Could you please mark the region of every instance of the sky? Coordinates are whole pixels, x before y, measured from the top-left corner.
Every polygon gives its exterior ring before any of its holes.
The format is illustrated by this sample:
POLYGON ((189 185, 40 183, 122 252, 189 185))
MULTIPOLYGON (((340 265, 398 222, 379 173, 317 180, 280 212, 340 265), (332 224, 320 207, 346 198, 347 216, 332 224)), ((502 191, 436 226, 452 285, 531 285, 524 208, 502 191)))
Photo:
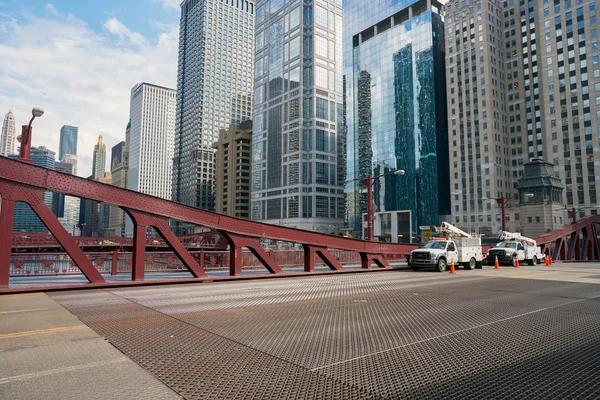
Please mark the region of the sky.
POLYGON ((85 177, 91 175, 92 153, 100 134, 107 147, 107 170, 110 171, 110 149, 125 138, 125 129, 129 119, 129 102, 131 89, 136 83, 147 82, 176 89, 178 30, 180 0, 55 0, 51 2, 39 0, 0 0, 0 119, 11 109, 14 113, 18 130, 29 122, 32 107, 40 106, 46 113, 34 122, 32 146, 45 146, 58 154, 60 128, 64 125, 79 126, 78 151, 79 160, 78 175, 85 177))

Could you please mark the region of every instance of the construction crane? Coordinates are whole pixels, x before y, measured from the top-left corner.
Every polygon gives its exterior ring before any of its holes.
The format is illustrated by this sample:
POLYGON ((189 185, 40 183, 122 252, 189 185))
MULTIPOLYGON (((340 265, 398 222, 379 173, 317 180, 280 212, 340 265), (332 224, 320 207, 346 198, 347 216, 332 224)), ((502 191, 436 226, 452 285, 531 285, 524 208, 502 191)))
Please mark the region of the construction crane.
POLYGON ((449 238, 455 236, 462 237, 471 238, 474 236, 472 235, 467 233, 450 224, 446 222, 442 222, 442 223, 441 227, 435 227, 436 232, 442 233, 446 238, 449 238))
POLYGON ((533 246, 537 246, 537 242, 533 239, 526 237, 523 236, 519 233, 514 233, 505 231, 501 231, 499 235, 499 239, 505 241, 520 241, 525 242, 533 246))

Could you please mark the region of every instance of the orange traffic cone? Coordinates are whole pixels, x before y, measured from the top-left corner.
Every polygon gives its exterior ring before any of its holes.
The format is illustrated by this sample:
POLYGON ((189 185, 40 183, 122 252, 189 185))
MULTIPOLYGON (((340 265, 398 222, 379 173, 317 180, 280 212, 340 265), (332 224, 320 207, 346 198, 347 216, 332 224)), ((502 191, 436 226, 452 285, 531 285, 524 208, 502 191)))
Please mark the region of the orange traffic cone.
POLYGON ((548 256, 545 256, 545 266, 550 266, 550 260, 548 256))
POLYGON ((450 268, 450 269, 449 273, 454 274, 455 272, 455 268, 454 261, 452 261, 450 268))
POLYGON ((515 268, 520 268, 519 261, 519 260, 520 259, 516 258, 515 268))
POLYGON ((499 265, 498 258, 496 255, 495 260, 495 264, 494 269, 499 269, 499 265))

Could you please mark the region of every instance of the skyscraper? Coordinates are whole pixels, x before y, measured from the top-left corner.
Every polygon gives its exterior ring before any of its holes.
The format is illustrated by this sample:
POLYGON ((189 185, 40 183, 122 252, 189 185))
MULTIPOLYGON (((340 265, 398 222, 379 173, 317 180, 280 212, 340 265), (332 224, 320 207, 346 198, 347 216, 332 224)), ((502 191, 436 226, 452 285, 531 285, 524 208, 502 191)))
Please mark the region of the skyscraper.
MULTIPOLYGON (((99 219, 100 203, 91 200, 81 199, 80 202, 79 225, 81 228, 82 236, 98 236, 99 232, 99 219)), ((100 135, 97 143, 94 147, 92 169, 92 175, 87 179, 98 180, 105 177, 106 146, 102 140, 102 136, 100 135)))
POLYGON ((65 125, 61 128, 60 133, 59 156, 59 161, 63 160, 64 155, 69 154, 77 155, 78 127, 65 125))
MULTIPOLYGON (((383 240, 397 241, 400 236, 420 235, 419 228, 437 225, 450 214, 447 121, 445 81, 444 38, 443 18, 440 14, 441 4, 437 1, 370 2, 362 0, 344 0, 344 72, 346 85, 347 147, 347 179, 354 180, 390 173, 373 184, 373 197, 377 218, 380 222, 383 240), (397 211, 410 211, 413 228, 399 228, 407 223, 397 211), (393 175, 397 170, 405 170, 405 175, 393 175), (398 225, 399 232, 392 234, 394 224, 398 225)), ((348 213, 348 227, 361 237, 363 215, 367 210, 367 200, 359 183, 355 181, 346 186, 348 213)))
POLYGON ((11 155, 16 153, 16 126, 12 110, 10 110, 5 116, 2 127, 0 138, 0 155, 7 156, 11 155))
POLYGON ((105 170, 106 149, 106 145, 102 143, 102 136, 100 135, 97 143, 94 148, 93 158, 92 173, 91 179, 95 180, 99 178, 104 176, 105 170))
MULTIPOLYGON (((52 205, 52 210, 55 215, 59 218, 65 218, 65 195, 61 193, 54 193, 52 205)), ((55 169, 56 171, 68 174, 73 174, 73 164, 65 162, 55 162, 55 169)))
MULTIPOLYGON (((55 196, 64 196, 64 217, 66 225, 73 227, 78 227, 79 216, 80 210, 80 199, 76 197, 68 196, 57 193, 55 193, 55 196)), ((62 163, 67 163, 71 165, 71 170, 73 175, 77 175, 78 156, 73 154, 64 154, 62 159, 62 163)))
POLYGON ((181 8, 176 115, 175 132, 175 152, 173 164, 173 200, 207 209, 214 209, 214 151, 211 145, 217 140, 220 128, 228 128, 230 123, 250 119, 252 111, 251 97, 253 89, 254 19, 255 5, 253 0, 183 0, 181 8))
POLYGON ((129 161, 127 181, 127 189, 136 191, 171 200, 173 156, 173 147, 175 124, 176 90, 145 83, 141 83, 134 86, 131 92, 130 109, 131 126, 129 144, 129 161))
POLYGON ((253 137, 252 194, 252 219, 327 233, 341 233, 344 213, 343 177, 338 170, 338 161, 343 158, 342 133, 343 103, 342 56, 342 10, 340 1, 323 2, 308 6, 301 2, 265 1, 257 1, 255 48, 255 77, 253 137))
MULTIPOLYGON (((40 219, 34 212, 29 205, 18 201, 15 205, 15 212, 13 230, 37 233, 47 233, 47 229, 40 219)), ((31 148, 31 158, 33 161, 34 165, 50 169, 54 169, 55 165, 55 152, 48 149, 42 146, 31 148)), ((43 202, 52 210, 53 197, 53 193, 49 191, 44 191, 42 195, 43 202)), ((16 158, 19 156, 13 154, 10 158, 16 158)))
MULTIPOLYGON (((523 218, 520 205, 528 201, 540 203, 554 201, 551 195, 541 189, 532 193, 534 197, 527 199, 520 198, 518 183, 524 172, 524 165, 531 161, 544 158, 551 163, 565 188, 561 201, 567 207, 590 207, 598 204, 597 187, 600 183, 600 55, 598 43, 598 24, 595 1, 557 2, 550 4, 543 0, 524 2, 485 0, 473 5, 454 0, 446 4, 447 29, 446 34, 448 77, 448 122, 450 131, 451 161, 454 224, 484 233, 496 233, 502 226, 500 205, 493 201, 482 202, 481 198, 505 198, 508 230, 526 230, 529 224, 540 224, 539 218, 523 218)), ((557 211, 552 219, 566 224, 569 220, 565 212, 557 211)))

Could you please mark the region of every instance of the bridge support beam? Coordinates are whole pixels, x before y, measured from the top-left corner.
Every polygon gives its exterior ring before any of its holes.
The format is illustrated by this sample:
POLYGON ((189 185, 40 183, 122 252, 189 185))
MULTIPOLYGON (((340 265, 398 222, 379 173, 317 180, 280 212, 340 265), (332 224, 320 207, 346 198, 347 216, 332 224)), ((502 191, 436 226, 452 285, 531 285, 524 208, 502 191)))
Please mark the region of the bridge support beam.
MULTIPOLYGON (((12 208, 12 213, 14 218, 14 203, 18 201, 28 204, 73 261, 86 277, 90 283, 105 283, 105 280, 92 264, 61 224, 53 213, 43 201, 43 190, 24 187, 11 182, 4 181, 0 181, 0 194, 3 200, 3 206, 5 199, 13 203, 12 208)), ((11 246, 12 240, 12 217, 9 225, 4 219, 0 219, 0 231, 6 231, 8 235, 6 242, 11 246)), ((8 251, 8 260, 10 265, 10 251, 8 251)), ((8 218, 9 210, 4 218, 8 218)), ((0 272, 2 267, 0 264, 0 272)))
POLYGON ((391 269, 391 267, 385 258, 381 255, 377 254, 373 254, 361 252, 360 255, 361 255, 362 267, 364 269, 371 269, 374 262, 378 267, 386 269, 391 269))
POLYGON ((240 235, 223 231, 219 231, 226 239, 230 247, 230 276, 241 276, 243 267, 242 250, 245 247, 249 249, 252 253, 265 267, 272 274, 283 274, 283 272, 279 265, 275 262, 271 255, 266 252, 262 247, 259 240, 255 238, 240 235))
POLYGON ((341 263, 330 253, 326 247, 310 245, 303 245, 304 251, 304 272, 315 272, 315 255, 318 255, 321 260, 332 270, 339 271, 343 271, 343 267, 341 263))
POLYGON ((131 210, 124 208, 134 223, 134 248, 132 274, 132 280, 144 280, 144 275, 146 236, 146 230, 148 226, 153 227, 182 263, 195 278, 205 278, 207 275, 195 259, 187 250, 171 230, 168 224, 168 219, 163 217, 131 210), (140 251, 140 255, 136 254, 140 251))
POLYGON ((14 215, 15 202, 3 196, 2 199, 0 211, 0 288, 8 288, 9 282, 12 239, 12 234, 14 215))

